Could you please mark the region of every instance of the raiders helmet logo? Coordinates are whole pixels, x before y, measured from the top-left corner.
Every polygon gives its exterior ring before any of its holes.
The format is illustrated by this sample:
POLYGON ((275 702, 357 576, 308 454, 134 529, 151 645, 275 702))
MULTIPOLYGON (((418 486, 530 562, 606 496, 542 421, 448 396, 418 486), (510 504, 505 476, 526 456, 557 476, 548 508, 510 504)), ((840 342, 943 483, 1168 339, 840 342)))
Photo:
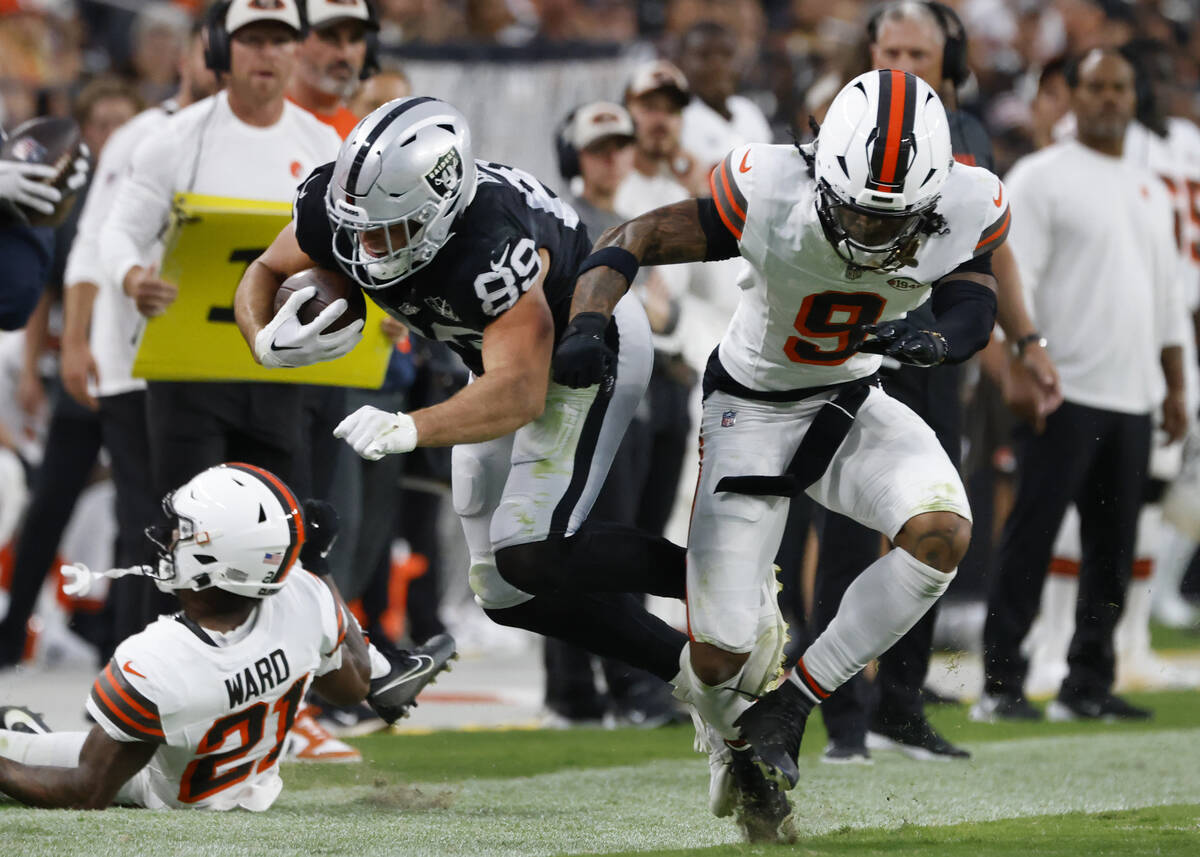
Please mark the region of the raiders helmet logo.
POLYGON ((888 285, 898 290, 904 291, 922 288, 924 284, 918 281, 908 277, 894 277, 887 280, 888 285))
POLYGON ((440 157, 434 167, 424 178, 434 192, 444 199, 448 197, 457 191, 463 179, 463 169, 461 157, 456 149, 451 149, 440 157))

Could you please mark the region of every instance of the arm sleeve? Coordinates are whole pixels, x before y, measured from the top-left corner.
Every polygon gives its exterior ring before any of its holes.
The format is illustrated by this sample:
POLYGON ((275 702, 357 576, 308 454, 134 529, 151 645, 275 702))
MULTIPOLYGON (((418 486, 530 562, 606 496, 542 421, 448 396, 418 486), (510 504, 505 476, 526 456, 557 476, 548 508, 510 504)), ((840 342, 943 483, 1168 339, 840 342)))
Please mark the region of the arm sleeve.
POLYGON ((314 169, 298 187, 293 204, 293 225, 297 241, 302 251, 321 267, 333 270, 340 270, 333 254, 333 234, 325 206, 325 196, 332 174, 334 163, 330 162, 314 169))
POLYGON ((175 164, 179 156, 177 142, 169 131, 163 131, 141 142, 135 150, 129 168, 119 182, 114 201, 100 236, 101 259, 104 269, 117 285, 123 283, 125 275, 133 266, 147 263, 151 251, 167 224, 173 200, 175 164))
POLYGON ((937 332, 943 336, 947 348, 946 363, 961 363, 987 345, 996 317, 997 297, 994 289, 968 279, 958 278, 958 274, 969 273, 991 275, 990 252, 966 262, 939 280, 934 289, 932 300, 937 332))
POLYGON ((128 651, 122 646, 95 680, 86 703, 87 711, 112 739, 119 741, 153 743, 167 743, 158 706, 154 700, 150 679, 137 672, 137 658, 125 658, 126 668, 122 668, 120 660, 128 651))

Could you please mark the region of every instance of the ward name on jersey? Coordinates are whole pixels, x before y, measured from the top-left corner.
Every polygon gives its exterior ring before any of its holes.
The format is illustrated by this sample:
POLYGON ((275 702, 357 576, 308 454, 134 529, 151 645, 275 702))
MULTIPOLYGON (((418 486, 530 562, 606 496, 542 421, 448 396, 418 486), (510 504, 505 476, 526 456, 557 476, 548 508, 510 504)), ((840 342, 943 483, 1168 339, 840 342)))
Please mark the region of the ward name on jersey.
POLYGON ((347 620, 328 587, 312 574, 294 565, 283 588, 260 602, 248 633, 226 645, 217 645, 210 634, 182 616, 165 616, 121 644, 94 684, 86 704, 88 712, 113 740, 149 742, 161 745, 144 771, 148 772, 147 805, 154 807, 267 810, 282 789, 278 765, 284 741, 312 679, 340 667, 347 620))
POLYGON ((898 319, 930 299, 932 283, 959 269, 970 270, 972 262, 1004 243, 1011 217, 1003 186, 996 176, 983 168, 954 163, 935 207, 945 224, 936 234, 923 236, 913 257, 897 270, 849 269, 825 237, 816 209, 817 189, 802 155, 793 145, 751 144, 734 149, 713 171, 714 200, 722 222, 738 241, 739 252, 746 261, 737 282, 742 296, 718 349, 719 365, 709 369, 725 373, 741 386, 760 391, 781 391, 843 382, 872 375, 882 362, 878 355, 858 353, 853 331, 857 325, 898 319))
MULTIPOLYGON (((429 264, 390 287, 363 291, 383 309, 423 337, 447 342, 476 376, 483 374, 481 347, 484 328, 510 308, 536 282, 542 268, 538 248, 547 249, 551 264, 542 287, 554 318, 556 338, 566 326, 577 269, 592 246, 577 212, 527 172, 500 164, 476 160, 477 184, 474 199, 454 224, 452 236, 429 264)), ((333 236, 324 202, 334 166, 331 162, 315 169, 300 187, 295 201, 294 228, 299 247, 320 267, 340 271, 332 246, 333 236)), ((342 255, 353 255, 347 239, 342 255)))

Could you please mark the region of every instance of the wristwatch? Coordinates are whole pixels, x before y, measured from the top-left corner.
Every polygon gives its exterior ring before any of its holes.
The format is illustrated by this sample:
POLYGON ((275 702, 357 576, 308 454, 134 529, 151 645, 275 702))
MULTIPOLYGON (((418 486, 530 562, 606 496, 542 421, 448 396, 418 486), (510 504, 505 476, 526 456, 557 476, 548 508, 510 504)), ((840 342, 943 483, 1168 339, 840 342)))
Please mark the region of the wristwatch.
POLYGON ((1041 347, 1045 348, 1047 344, 1047 340, 1040 332, 1034 331, 1019 338, 1014 341, 1015 352, 1018 356, 1022 356, 1026 348, 1032 344, 1036 344, 1041 347))

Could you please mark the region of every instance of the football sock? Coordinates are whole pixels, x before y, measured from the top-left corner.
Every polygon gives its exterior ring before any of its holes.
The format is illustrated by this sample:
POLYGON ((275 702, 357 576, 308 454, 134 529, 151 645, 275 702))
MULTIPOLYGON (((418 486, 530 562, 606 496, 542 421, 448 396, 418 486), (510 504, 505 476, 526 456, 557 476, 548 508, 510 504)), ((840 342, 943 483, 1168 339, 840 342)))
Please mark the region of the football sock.
POLYGON ((78 763, 80 753, 88 734, 84 732, 55 732, 34 734, 8 730, 0 730, 0 756, 24 764, 34 766, 75 767, 78 763))
POLYGON ((822 699, 861 670, 868 662, 888 649, 916 623, 947 588, 956 572, 945 574, 921 562, 901 548, 895 548, 869 566, 847 588, 836 614, 826 629, 806 650, 795 673, 797 684, 816 700, 822 699))
POLYGON ((690 701, 702 718, 725 739, 732 741, 740 739, 740 730, 732 724, 754 701, 753 688, 749 692, 742 689, 741 684, 746 678, 746 664, 732 677, 718 685, 706 685, 696 674, 692 666, 689 646, 679 655, 680 678, 690 701))
POLYGON ((370 665, 370 679, 373 680, 387 675, 391 668, 390 663, 374 644, 367 642, 370 665))
POLYGON ((604 657, 612 657, 632 666, 639 667, 669 682, 675 678, 679 670, 679 653, 687 641, 686 636, 648 612, 634 595, 610 593, 574 593, 570 595, 554 593, 540 596, 508 608, 484 610, 498 624, 526 629, 545 636, 554 637, 604 657))

